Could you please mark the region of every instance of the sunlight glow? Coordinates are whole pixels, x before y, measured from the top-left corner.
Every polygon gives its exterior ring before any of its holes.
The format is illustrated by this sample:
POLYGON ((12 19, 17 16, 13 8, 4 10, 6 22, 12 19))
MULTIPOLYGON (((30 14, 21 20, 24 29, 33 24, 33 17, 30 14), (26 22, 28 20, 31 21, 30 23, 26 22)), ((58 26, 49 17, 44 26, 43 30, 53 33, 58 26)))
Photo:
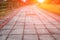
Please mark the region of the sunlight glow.
POLYGON ((26 0, 23 0, 23 2, 26 2, 26 0))
POLYGON ((45 1, 43 0, 38 0, 38 2, 43 3, 45 1))

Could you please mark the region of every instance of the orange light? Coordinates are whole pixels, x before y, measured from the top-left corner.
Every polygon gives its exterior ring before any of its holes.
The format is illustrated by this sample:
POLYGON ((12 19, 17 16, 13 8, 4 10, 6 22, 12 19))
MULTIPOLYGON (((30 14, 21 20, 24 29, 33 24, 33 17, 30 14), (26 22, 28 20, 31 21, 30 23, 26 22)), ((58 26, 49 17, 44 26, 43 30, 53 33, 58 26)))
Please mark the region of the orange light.
POLYGON ((43 3, 45 1, 43 0, 38 0, 38 2, 43 3))
POLYGON ((26 2, 26 0, 23 0, 23 2, 26 2))

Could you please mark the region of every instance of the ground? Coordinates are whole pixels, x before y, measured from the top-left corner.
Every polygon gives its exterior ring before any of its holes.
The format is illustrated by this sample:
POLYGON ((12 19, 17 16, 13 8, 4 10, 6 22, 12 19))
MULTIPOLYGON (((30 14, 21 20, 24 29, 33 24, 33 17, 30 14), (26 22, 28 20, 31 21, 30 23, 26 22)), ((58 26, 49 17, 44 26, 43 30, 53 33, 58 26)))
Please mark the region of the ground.
POLYGON ((5 26, 4 24, 3 28, 0 29, 0 39, 3 40, 60 40, 60 16, 57 15, 49 12, 40 8, 40 10, 37 6, 33 5, 28 5, 30 6, 21 7, 23 8, 18 8, 18 10, 16 9, 13 13, 16 13, 15 11, 17 11, 17 13, 5 26))

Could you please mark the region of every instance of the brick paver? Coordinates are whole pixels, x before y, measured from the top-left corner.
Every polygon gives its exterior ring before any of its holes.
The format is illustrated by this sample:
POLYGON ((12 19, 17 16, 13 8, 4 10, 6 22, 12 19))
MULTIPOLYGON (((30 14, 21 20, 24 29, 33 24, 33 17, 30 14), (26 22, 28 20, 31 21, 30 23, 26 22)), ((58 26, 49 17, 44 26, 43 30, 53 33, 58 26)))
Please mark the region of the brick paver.
POLYGON ((0 30, 0 40, 60 40, 60 22, 58 21, 55 20, 60 20, 60 17, 59 19, 60 16, 59 16, 56 15, 51 13, 52 14, 45 14, 50 12, 46 12, 43 10, 42 9, 40 10, 35 6, 28 6, 26 7, 21 8, 19 12, 18 11, 17 15, 12 18, 9 22, 10 23, 8 23, 1 29, 0 30), (55 16, 55 17, 54 18, 54 16, 55 16))

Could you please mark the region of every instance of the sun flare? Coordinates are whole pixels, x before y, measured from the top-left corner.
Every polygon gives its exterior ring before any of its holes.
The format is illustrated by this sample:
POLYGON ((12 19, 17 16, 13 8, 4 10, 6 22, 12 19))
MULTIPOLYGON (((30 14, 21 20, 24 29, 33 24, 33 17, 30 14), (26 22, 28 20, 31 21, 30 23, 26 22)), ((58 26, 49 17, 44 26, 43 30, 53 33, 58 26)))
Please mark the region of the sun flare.
POLYGON ((43 3, 45 1, 43 0, 38 0, 38 2, 43 3))
POLYGON ((26 0, 23 0, 23 2, 26 2, 26 0))

